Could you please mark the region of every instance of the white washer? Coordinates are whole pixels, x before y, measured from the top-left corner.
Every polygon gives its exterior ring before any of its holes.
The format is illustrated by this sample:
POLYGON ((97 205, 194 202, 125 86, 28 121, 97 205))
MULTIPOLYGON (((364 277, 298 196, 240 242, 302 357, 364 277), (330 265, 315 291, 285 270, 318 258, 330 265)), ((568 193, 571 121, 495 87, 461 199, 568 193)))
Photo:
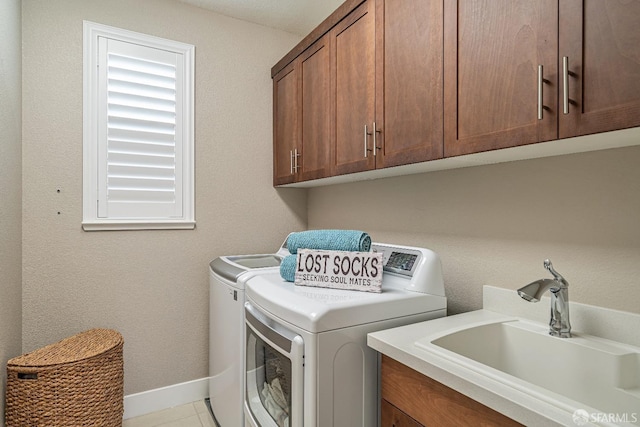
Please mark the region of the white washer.
POLYGON ((255 427, 292 426, 319 427, 323 426, 344 427, 366 427, 378 425, 379 378, 377 353, 366 345, 366 333, 446 316, 446 300, 439 256, 428 249, 373 243, 372 250, 383 253, 384 274, 381 294, 344 290, 298 286, 282 280, 277 272, 268 272, 250 277, 246 282, 245 322, 247 326, 245 357, 245 426, 255 427))
POLYGON ((211 261, 209 270, 210 282, 209 371, 209 400, 213 418, 218 426, 227 427, 241 426, 244 422, 243 406, 244 386, 244 313, 245 291, 243 277, 248 277, 258 272, 272 271, 279 272, 279 266, 283 257, 289 254, 284 244, 276 254, 268 254, 221 256, 211 261))

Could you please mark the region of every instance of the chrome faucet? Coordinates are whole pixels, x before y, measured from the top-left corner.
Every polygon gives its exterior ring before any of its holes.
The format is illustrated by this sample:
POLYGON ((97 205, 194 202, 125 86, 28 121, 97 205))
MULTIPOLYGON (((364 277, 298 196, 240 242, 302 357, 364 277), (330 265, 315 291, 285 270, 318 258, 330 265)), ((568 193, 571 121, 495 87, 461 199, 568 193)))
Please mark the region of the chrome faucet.
POLYGON ((551 261, 547 259, 544 262, 544 266, 554 277, 554 279, 541 279, 533 282, 521 288, 517 291, 522 298, 530 302, 538 302, 544 293, 549 290, 551 294, 551 317, 549 335, 565 338, 571 338, 571 327, 569 317, 568 283, 553 267, 551 261))

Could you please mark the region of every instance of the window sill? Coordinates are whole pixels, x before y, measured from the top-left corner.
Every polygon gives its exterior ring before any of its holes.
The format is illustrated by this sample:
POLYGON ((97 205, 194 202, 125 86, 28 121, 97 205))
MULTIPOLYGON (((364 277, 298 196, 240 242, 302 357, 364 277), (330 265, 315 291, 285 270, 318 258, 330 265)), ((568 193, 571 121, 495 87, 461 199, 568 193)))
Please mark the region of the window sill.
POLYGON ((158 230, 173 229, 190 230, 195 229, 195 221, 140 221, 130 220, 116 221, 114 220, 110 221, 107 220, 103 221, 85 221, 81 224, 84 231, 104 231, 127 230, 158 230))

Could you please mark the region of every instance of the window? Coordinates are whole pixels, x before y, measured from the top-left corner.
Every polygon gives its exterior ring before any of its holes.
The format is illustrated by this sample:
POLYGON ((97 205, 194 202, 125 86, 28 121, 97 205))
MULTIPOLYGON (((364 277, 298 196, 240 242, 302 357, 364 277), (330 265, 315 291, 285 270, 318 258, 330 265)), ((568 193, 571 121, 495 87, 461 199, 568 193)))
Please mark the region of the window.
POLYGON ((84 21, 84 53, 83 230, 159 229, 164 228, 194 228, 194 173, 193 98, 194 46, 106 26, 84 21))

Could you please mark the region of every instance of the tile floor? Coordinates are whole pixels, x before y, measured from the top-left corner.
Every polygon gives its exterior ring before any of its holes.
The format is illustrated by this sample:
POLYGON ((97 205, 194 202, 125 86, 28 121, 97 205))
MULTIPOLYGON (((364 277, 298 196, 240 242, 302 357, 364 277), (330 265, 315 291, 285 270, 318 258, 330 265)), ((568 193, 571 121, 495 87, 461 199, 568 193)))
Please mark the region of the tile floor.
POLYGON ((204 401, 197 401, 192 403, 187 404, 141 416, 124 420, 123 427, 216 427, 204 401))

